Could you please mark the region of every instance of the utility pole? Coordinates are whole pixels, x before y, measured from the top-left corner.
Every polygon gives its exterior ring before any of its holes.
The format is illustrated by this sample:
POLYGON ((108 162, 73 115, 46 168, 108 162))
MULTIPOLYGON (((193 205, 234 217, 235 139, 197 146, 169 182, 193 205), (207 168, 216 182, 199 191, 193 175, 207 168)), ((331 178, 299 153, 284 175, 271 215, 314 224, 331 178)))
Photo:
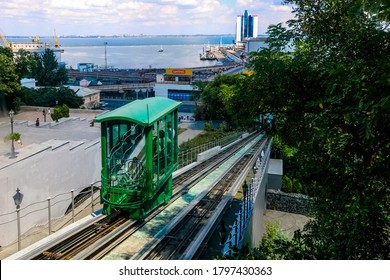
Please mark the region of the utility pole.
POLYGON ((104 41, 105 51, 105 69, 107 69, 107 44, 109 43, 105 42, 104 41))

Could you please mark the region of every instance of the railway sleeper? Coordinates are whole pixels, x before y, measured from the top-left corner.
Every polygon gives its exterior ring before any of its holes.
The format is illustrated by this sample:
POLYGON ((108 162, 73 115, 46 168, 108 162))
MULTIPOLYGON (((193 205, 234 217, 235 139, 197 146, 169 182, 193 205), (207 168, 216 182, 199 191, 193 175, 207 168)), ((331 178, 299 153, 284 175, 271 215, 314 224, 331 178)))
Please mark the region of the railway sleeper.
POLYGON ((45 251, 41 253, 43 254, 42 255, 46 257, 47 259, 52 260, 57 260, 61 258, 63 254, 58 252, 53 252, 45 251))

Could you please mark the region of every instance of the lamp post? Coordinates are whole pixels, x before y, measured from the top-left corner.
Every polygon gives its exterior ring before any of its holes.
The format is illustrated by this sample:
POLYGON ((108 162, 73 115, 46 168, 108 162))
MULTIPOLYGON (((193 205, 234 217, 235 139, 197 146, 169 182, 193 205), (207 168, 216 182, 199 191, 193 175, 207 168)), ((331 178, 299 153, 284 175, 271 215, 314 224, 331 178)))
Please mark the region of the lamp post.
POLYGON ((15 151, 14 143, 13 128, 13 118, 15 114, 15 112, 11 109, 9 113, 11 125, 11 153, 9 158, 15 158, 17 157, 15 151))
POLYGON ((19 188, 16 189, 16 193, 13 197, 16 208, 17 216, 17 222, 18 240, 18 251, 22 250, 21 249, 21 233, 20 216, 20 206, 22 202, 23 198, 23 194, 21 193, 19 188))
POLYGON ((55 115, 55 121, 58 122, 58 114, 57 116, 58 112, 58 107, 57 109, 58 104, 58 100, 54 101, 56 102, 56 105, 54 109, 53 108, 53 113, 57 113, 55 115))
POLYGON ((107 69, 107 44, 109 43, 105 42, 104 41, 105 51, 105 69, 107 69))

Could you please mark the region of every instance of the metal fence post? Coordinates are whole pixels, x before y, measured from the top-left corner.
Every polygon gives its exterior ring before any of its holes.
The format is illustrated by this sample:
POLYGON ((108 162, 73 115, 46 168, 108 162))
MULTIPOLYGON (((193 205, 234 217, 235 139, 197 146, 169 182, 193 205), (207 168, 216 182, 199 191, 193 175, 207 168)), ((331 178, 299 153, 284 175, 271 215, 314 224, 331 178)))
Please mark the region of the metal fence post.
POLYGON ((48 204, 48 221, 49 235, 51 235, 51 197, 49 197, 47 198, 48 204))
POLYGON ((20 216, 20 209, 16 209, 17 215, 17 225, 18 241, 18 251, 22 250, 21 249, 21 231, 20 216))
POLYGON ((75 214, 74 209, 75 211, 74 196, 74 189, 71 189, 71 193, 72 209, 72 223, 76 222, 75 221, 75 214))
POLYGON ((91 184, 91 205, 92 213, 94 213, 94 186, 92 182, 91 184))

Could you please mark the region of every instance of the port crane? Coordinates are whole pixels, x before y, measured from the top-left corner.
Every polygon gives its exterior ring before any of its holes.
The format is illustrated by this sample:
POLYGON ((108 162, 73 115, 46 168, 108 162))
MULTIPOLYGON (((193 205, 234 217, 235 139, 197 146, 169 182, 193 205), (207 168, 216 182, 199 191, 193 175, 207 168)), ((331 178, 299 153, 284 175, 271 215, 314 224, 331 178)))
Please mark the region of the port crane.
POLYGON ((16 52, 21 49, 25 49, 25 50, 34 52, 50 48, 56 51, 63 53, 63 49, 59 49, 60 47, 58 39, 58 37, 55 30, 54 31, 54 48, 51 48, 48 44, 44 42, 40 42, 39 37, 40 36, 34 36, 32 40, 32 42, 9 42, 1 31, 0 32, 0 37, 2 42, 2 46, 11 48, 13 52, 16 52))
POLYGON ((0 30, 0 36, 2 43, 4 47, 10 47, 10 44, 6 38, 0 30))

